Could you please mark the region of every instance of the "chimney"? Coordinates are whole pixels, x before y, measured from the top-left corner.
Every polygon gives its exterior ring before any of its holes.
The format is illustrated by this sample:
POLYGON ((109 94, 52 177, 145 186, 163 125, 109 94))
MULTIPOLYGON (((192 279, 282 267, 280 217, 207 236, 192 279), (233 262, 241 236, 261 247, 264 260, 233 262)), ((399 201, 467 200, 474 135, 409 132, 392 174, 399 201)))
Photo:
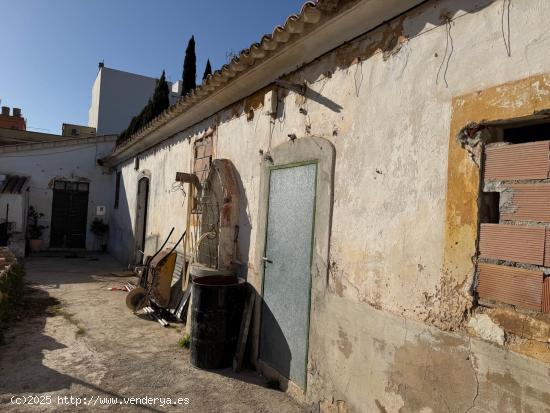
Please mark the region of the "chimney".
POLYGON ((20 108, 16 108, 14 107, 13 109, 12 116, 17 117, 21 117, 21 110, 20 108))
POLYGON ((98 68, 100 69, 104 67, 104 61, 102 61, 98 63, 98 68))
POLYGON ((2 106, 1 109, 1 114, 7 116, 11 115, 10 114, 10 108, 6 106, 2 106))

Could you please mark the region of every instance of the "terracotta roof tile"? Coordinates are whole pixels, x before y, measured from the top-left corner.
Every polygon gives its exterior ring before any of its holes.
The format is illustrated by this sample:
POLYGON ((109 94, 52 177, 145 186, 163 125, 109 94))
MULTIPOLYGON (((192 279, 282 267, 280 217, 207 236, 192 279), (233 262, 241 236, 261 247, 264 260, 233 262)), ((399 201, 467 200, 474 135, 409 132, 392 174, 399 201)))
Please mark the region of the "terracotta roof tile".
POLYGON ((312 26, 320 21, 324 13, 332 12, 337 9, 339 3, 349 3, 354 1, 346 0, 318 0, 314 1, 309 1, 304 4, 298 14, 289 16, 283 25, 275 27, 272 33, 264 35, 258 43, 254 43, 248 48, 243 50, 227 64, 215 71, 205 79, 201 85, 184 97, 180 98, 176 104, 166 110, 125 141, 117 144, 117 149, 122 149, 129 143, 146 135, 175 118, 193 105, 207 97, 219 88, 224 86, 239 74, 249 69, 259 63, 274 51, 281 48, 290 41, 293 35, 299 35, 308 30, 308 26, 312 26))

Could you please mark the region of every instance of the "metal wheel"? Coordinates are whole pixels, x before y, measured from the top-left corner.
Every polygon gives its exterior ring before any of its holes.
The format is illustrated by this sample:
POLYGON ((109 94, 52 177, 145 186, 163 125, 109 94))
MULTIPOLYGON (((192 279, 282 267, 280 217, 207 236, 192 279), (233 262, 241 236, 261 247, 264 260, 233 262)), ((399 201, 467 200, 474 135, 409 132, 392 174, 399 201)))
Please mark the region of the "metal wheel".
POLYGON ((140 287, 136 287, 129 292, 126 297, 126 304, 128 308, 134 312, 136 312, 146 306, 147 302, 147 292, 144 288, 140 287))

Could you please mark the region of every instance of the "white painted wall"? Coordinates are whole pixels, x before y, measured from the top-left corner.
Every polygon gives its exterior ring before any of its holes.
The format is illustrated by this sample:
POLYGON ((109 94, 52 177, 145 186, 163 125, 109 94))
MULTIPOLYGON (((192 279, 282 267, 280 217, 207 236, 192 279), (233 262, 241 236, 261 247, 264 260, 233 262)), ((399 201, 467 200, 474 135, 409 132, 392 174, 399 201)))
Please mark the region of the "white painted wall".
MULTIPOLYGON (((14 227, 11 232, 22 232, 24 228, 24 210, 25 212, 24 201, 25 193, 23 192, 20 194, 8 194, 0 193, 0 222, 4 222, 6 215, 6 208, 9 204, 8 222, 14 222, 14 227)), ((23 187, 26 188, 27 186, 23 187)))
MULTIPOLYGON (((109 153, 114 146, 113 138, 106 142, 82 144, 65 144, 45 149, 25 149, 20 146, 18 151, 9 153, 0 153, 0 165, 3 173, 29 177, 28 186, 29 205, 33 206, 40 212, 44 214, 41 224, 50 227, 53 194, 52 187, 54 179, 73 180, 89 180, 88 229, 86 237, 86 248, 91 250, 99 248, 95 241, 94 235, 89 231, 89 226, 95 216, 96 206, 101 205, 110 207, 114 200, 114 192, 111 183, 111 177, 106 169, 97 165, 97 160, 109 153)), ((49 247, 49 227, 43 233, 44 248, 49 247)), ((34 148, 41 145, 30 145, 34 148)), ((89 138, 92 143, 95 138, 89 138)))
POLYGON ((147 103, 148 100, 152 95, 155 89, 156 79, 131 73, 121 71, 105 67, 99 70, 98 75, 92 90, 92 106, 89 113, 89 121, 88 126, 95 126, 97 135, 117 134, 127 127, 133 117, 139 113, 147 103), (98 95, 97 99, 94 94, 98 95))
POLYGON ((99 113, 100 95, 100 90, 102 74, 102 70, 99 70, 93 84, 92 89, 91 104, 88 113, 88 126, 91 127, 96 128, 96 133, 98 132, 97 130, 99 113))
MULTIPOLYGON (((189 171, 191 152, 187 145, 160 145, 158 153, 154 156, 146 155, 140 158, 140 169, 135 171, 133 159, 118 168, 121 172, 120 197, 119 209, 111 209, 111 228, 109 234, 109 251, 124 263, 129 263, 134 255, 134 236, 136 209, 137 183, 143 172, 151 172, 150 181, 146 241, 146 254, 153 252, 160 246, 172 228, 176 227, 172 239, 176 240, 185 228, 187 206, 184 192, 173 188, 176 171, 189 171)), ((117 174, 113 173, 111 180, 113 189, 117 174)))
MULTIPOLYGON (((150 77, 122 71, 105 67, 101 67, 98 72, 92 88, 92 101, 89 111, 88 126, 95 127, 97 135, 118 134, 128 126, 132 118, 138 114, 144 108, 155 89, 157 79, 150 77)), ((169 83, 169 93, 170 104, 174 104, 179 97, 178 90, 181 94, 181 87, 177 82, 173 85, 169 83)))

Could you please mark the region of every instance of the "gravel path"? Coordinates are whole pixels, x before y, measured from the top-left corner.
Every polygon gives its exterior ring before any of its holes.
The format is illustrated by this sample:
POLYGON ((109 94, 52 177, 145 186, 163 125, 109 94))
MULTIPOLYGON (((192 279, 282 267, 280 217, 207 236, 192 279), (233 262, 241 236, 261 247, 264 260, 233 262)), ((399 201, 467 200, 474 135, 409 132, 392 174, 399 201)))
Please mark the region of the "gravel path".
POLYGON ((201 371, 190 366, 188 351, 176 345, 182 334, 182 325, 164 329, 157 323, 132 314, 124 305, 125 292, 109 291, 109 287, 118 286, 129 278, 113 276, 111 271, 121 271, 119 264, 105 254, 94 258, 39 257, 26 260, 27 295, 21 317, 7 332, 5 344, 0 346, 0 411, 17 412, 111 411, 124 412, 149 411, 230 412, 301 412, 305 410, 282 392, 266 388, 264 380, 253 372, 236 375, 230 370, 215 372, 201 371), (122 398, 141 398, 130 402, 122 398))

